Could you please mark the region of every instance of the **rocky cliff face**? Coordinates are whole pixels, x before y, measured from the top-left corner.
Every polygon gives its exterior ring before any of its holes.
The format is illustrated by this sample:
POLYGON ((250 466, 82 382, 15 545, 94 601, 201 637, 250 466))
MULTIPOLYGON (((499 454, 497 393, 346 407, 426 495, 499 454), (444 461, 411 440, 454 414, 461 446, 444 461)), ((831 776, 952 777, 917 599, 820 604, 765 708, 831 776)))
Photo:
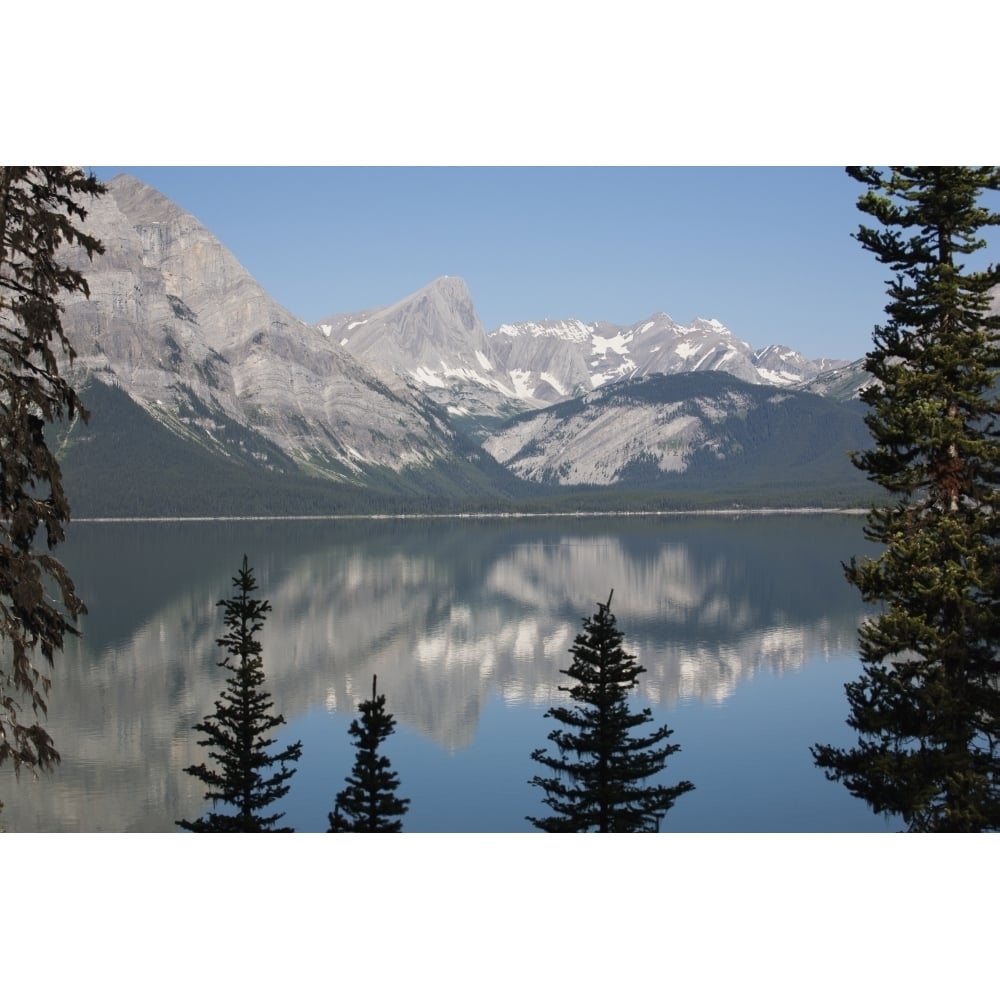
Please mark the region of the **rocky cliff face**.
POLYGON ((90 300, 75 298, 66 303, 64 326, 78 354, 78 368, 122 389, 161 422, 218 450, 238 449, 238 427, 251 427, 302 465, 336 478, 351 478, 374 466, 397 470, 451 453, 452 432, 419 395, 401 384, 390 388, 351 354, 271 300, 231 253, 194 218, 152 189, 125 175, 112 180, 108 195, 93 201, 86 225, 105 243, 106 253, 92 262, 66 254, 88 276, 90 300))
POLYGON ((317 325, 323 336, 365 362, 392 384, 404 383, 415 387, 456 416, 505 417, 536 405, 495 358, 490 341, 482 327, 466 283, 461 278, 443 277, 396 304, 368 311, 332 315, 317 325))

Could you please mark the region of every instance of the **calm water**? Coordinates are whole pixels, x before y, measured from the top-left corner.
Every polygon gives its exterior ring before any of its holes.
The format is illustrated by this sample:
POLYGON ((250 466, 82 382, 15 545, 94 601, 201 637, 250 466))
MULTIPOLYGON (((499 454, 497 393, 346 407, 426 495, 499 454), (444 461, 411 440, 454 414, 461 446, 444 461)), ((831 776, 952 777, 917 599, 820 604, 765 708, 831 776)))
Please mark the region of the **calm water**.
POLYGON ((529 758, 553 727, 543 713, 555 701, 581 620, 614 588, 613 608, 628 645, 645 667, 637 699, 671 727, 682 750, 669 759, 665 781, 692 780, 697 787, 666 816, 665 831, 883 831, 901 826, 876 816, 813 766, 808 748, 814 742, 852 743, 842 685, 857 676, 856 630, 865 608, 842 577, 840 562, 866 550, 861 518, 838 515, 798 516, 388 520, 123 524, 74 524, 62 555, 91 611, 56 668, 47 725, 64 760, 56 771, 37 780, 0 773, 3 822, 9 831, 171 831, 177 818, 194 818, 202 808, 203 786, 183 769, 205 758, 192 726, 210 712, 225 682, 214 640, 224 631, 216 601, 231 594, 231 579, 246 551, 272 612, 262 634, 267 685, 288 724, 276 734, 280 747, 300 738, 304 750, 289 795, 279 804, 296 830, 320 832, 354 757, 347 730, 358 700, 369 695, 374 672, 398 727, 384 747, 412 804, 403 824, 408 831, 530 831, 525 815, 543 812, 538 791, 527 784, 538 768, 529 758))

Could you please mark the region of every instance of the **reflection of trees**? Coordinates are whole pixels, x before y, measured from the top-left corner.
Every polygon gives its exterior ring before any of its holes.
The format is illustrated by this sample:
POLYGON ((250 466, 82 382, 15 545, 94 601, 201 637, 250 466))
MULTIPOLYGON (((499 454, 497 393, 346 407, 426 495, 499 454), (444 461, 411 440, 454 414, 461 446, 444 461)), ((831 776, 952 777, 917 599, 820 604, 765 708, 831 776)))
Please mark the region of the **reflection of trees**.
POLYGON ((171 829, 175 818, 196 814, 201 791, 182 769, 203 759, 191 727, 211 710, 224 682, 215 641, 221 617, 214 603, 227 593, 233 560, 248 551, 272 611, 262 634, 265 672, 276 710, 291 721, 316 705, 351 713, 369 690, 374 672, 398 721, 453 749, 472 742, 483 706, 495 695, 510 703, 552 703, 575 636, 595 600, 613 586, 629 648, 646 668, 640 693, 668 707, 680 699, 722 700, 757 669, 792 670, 811 657, 853 649, 862 606, 841 578, 840 561, 861 549, 859 519, 787 517, 734 521, 716 518, 278 523, 90 526, 96 543, 78 546, 83 594, 91 608, 84 639, 71 644, 59 667, 49 722, 64 763, 37 786, 11 787, 10 775, 0 774, 0 795, 10 829, 171 829), (113 574, 107 569, 109 546, 118 553, 113 574), (122 786, 140 790, 126 797, 117 793, 122 786))

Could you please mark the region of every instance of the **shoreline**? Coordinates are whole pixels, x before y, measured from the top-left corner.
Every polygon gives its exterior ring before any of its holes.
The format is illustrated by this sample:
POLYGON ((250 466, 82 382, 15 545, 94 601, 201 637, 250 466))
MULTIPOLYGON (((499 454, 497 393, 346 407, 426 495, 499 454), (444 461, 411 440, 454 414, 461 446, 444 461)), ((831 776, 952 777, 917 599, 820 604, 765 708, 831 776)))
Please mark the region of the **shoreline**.
POLYGON ((344 521, 351 520, 484 520, 555 518, 697 517, 701 516, 726 517, 834 514, 838 515, 861 516, 869 514, 869 508, 844 508, 803 507, 799 508, 715 508, 692 510, 595 511, 554 512, 493 512, 426 514, 342 514, 320 515, 265 515, 112 517, 89 517, 73 518, 69 524, 240 522, 247 521, 274 522, 344 521))

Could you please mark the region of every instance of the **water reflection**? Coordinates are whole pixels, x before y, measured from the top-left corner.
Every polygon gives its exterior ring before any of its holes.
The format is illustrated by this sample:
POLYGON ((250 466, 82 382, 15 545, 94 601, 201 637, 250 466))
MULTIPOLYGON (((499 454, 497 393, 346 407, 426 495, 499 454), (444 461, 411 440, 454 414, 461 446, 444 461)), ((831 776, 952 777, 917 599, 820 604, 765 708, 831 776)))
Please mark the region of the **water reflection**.
POLYGON ((71 644, 56 671, 48 724, 64 763, 37 784, 0 774, 0 796, 8 829, 170 830, 176 817, 196 814, 202 790, 183 770, 204 758, 191 727, 210 711, 224 683, 215 640, 222 630, 216 602, 228 594, 231 577, 245 551, 273 611, 262 634, 268 688, 289 723, 318 708, 348 716, 377 674, 398 722, 453 752, 471 745, 486 704, 499 697, 510 713, 553 703, 581 619, 614 587, 614 609, 631 649, 647 669, 642 679, 643 696, 667 712, 680 702, 720 705, 756 671, 793 671, 808 660, 853 651, 863 608, 841 577, 840 562, 863 549, 860 519, 829 515, 805 517, 256 522, 132 525, 76 525, 63 556, 91 610, 82 639, 71 644))

